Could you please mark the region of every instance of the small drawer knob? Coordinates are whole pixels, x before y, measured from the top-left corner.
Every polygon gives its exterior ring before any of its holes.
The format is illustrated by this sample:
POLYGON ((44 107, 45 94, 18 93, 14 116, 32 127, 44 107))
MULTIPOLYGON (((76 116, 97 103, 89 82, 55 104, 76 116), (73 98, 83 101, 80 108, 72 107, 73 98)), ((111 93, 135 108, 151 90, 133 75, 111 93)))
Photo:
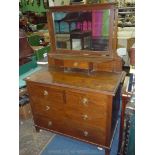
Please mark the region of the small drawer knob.
POLYGON ((78 62, 74 62, 73 66, 76 67, 78 66, 78 62))
POLYGON ((44 90, 44 96, 47 96, 48 95, 48 91, 44 90))
POLYGON ((46 111, 47 111, 51 108, 49 106, 46 106, 46 111))
POLYGON ((52 126, 52 121, 49 121, 48 124, 48 126, 52 126))
POLYGON ((83 116, 82 114, 83 120, 84 120, 88 119, 88 115, 84 114, 83 116))
POLYGON ((86 131, 84 131, 84 136, 87 137, 88 136, 88 132, 86 131))
POLYGON ((82 101, 82 102, 84 105, 88 104, 88 99, 87 98, 83 98, 82 101))

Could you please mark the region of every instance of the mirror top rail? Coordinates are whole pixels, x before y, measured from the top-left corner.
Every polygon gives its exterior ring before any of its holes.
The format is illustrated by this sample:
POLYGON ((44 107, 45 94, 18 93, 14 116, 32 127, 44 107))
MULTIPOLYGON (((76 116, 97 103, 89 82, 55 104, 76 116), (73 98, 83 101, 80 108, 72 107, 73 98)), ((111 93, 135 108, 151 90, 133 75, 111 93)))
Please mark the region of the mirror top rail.
POLYGON ((72 5, 56 6, 49 7, 49 9, 52 13, 53 12, 65 11, 63 12, 68 11, 66 12, 71 11, 84 11, 82 10, 89 11, 94 10, 98 9, 96 10, 103 9, 115 9, 116 7, 115 8, 116 3, 103 3, 99 4, 82 4, 72 5))

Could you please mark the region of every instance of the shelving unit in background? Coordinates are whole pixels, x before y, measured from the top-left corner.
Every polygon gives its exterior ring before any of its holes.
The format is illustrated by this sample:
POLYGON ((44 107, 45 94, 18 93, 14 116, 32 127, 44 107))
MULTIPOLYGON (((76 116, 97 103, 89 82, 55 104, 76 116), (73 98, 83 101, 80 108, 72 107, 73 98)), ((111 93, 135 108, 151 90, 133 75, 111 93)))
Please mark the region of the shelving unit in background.
POLYGON ((118 26, 121 27, 134 27, 135 25, 135 7, 134 6, 132 7, 122 7, 118 8, 118 26))

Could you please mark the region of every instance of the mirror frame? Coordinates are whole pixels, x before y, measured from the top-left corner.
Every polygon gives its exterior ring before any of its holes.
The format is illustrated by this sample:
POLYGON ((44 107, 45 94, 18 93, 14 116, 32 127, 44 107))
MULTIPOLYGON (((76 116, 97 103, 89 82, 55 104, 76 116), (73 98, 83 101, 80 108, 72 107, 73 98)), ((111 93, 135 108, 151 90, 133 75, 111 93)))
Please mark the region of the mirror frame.
POLYGON ((117 9, 115 6, 116 3, 105 3, 101 4, 89 4, 77 5, 73 5, 55 6, 49 7, 49 11, 47 13, 48 26, 50 38, 52 53, 67 54, 78 54, 83 53, 91 55, 100 55, 111 58, 114 56, 114 52, 116 52, 117 40, 117 9), (96 10, 106 10, 104 9, 108 9, 110 10, 109 27, 109 50, 103 52, 103 51, 77 50, 73 50, 57 48, 56 45, 55 29, 54 24, 53 13, 58 12, 66 12, 66 9, 68 13, 69 12, 89 11, 96 10))

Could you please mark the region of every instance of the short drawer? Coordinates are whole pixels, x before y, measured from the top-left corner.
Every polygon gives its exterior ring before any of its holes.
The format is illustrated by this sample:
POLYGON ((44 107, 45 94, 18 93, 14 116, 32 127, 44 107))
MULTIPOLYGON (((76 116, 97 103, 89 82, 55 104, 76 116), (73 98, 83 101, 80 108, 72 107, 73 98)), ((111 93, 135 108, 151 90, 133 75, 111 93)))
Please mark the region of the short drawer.
POLYGON ((28 87, 28 90, 30 98, 33 103, 40 104, 38 103, 42 104, 45 103, 52 104, 54 106, 61 104, 65 103, 64 102, 64 91, 60 89, 49 87, 51 86, 41 85, 42 84, 29 83, 27 87, 28 87))
POLYGON ((38 102, 40 103, 32 102, 31 103, 33 114, 37 115, 35 114, 42 115, 44 118, 44 116, 47 117, 59 117, 63 115, 63 106, 59 106, 52 104, 51 104, 47 102, 42 100, 43 101, 38 102))

